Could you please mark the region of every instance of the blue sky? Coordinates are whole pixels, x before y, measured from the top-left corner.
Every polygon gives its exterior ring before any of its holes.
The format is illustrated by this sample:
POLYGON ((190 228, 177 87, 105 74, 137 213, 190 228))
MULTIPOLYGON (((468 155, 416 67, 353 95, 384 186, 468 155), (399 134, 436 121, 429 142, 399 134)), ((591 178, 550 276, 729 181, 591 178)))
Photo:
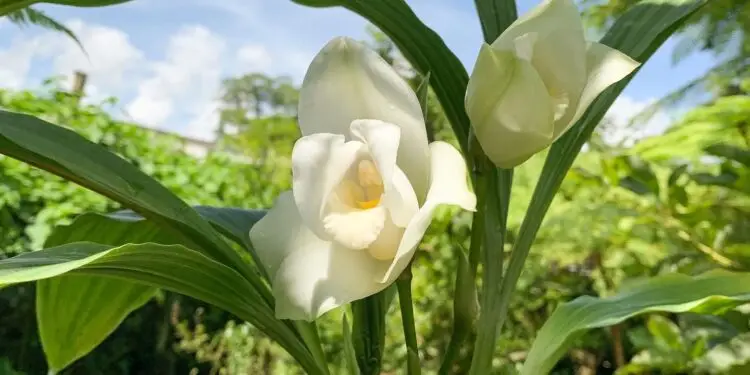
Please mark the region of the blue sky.
MULTIPOLYGON (((365 20, 343 9, 311 9, 283 0, 137 0, 126 4, 107 8, 70 8, 46 5, 38 7, 50 15, 68 24, 79 34, 89 54, 88 60, 73 43, 63 37, 33 27, 21 29, 7 23, 0 23, 0 86, 36 88, 44 78, 59 74, 70 75, 74 69, 84 70, 91 76, 88 94, 93 101, 113 94, 121 99, 115 111, 118 115, 157 127, 207 139, 215 125, 216 98, 220 78, 253 71, 290 75, 299 82, 311 57, 331 38, 342 35, 365 39, 365 20)), ((678 65, 673 65, 671 57, 673 41, 669 41, 645 66, 612 110, 612 116, 622 118, 708 69, 714 61, 714 57, 704 53, 694 54, 678 65)), ((472 66, 481 42, 481 35, 472 0, 412 0, 408 1, 419 16, 442 36, 469 70, 472 66)), ((520 11, 525 12, 536 4, 537 0, 519 0, 520 11)), ((663 127, 667 119, 662 117, 654 127, 663 127)))

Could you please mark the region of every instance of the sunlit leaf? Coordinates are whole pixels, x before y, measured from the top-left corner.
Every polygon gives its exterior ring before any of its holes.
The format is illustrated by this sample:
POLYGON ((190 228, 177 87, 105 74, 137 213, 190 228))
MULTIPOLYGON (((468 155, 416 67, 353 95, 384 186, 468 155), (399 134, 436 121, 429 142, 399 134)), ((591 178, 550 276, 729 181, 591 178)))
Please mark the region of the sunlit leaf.
POLYGON ((102 277, 83 275, 66 275, 39 282, 36 291, 36 308, 39 333, 50 370, 58 372, 88 353, 101 343, 131 312, 145 304, 155 293, 157 289, 150 286, 102 277))
POLYGON ((115 5, 125 3, 132 0, 6 0, 1 2, 0 3, 0 16, 1 16, 14 11, 25 8, 37 3, 47 3, 79 7, 98 7, 115 5))
MULTIPOLYGON (((124 280, 106 277, 85 275, 62 275, 37 281, 36 309, 39 334, 50 369, 58 372, 79 358, 87 354, 102 342, 124 319, 131 312, 146 303, 156 292, 157 288, 124 280)), ((45 243, 47 248, 82 241, 114 246, 135 243, 155 242, 165 244, 175 244, 179 241, 172 235, 150 222, 137 222, 121 221, 107 216, 95 214, 85 214, 78 218, 70 225, 57 228, 45 243)))
POLYGON ((72 131, 32 116, 0 110, 0 153, 50 172, 97 192, 114 200, 182 236, 182 241, 191 244, 193 248, 236 269, 253 283, 255 289, 266 294, 265 300, 270 300, 267 290, 250 265, 243 261, 240 255, 226 243, 207 221, 170 191, 134 166, 102 147, 89 141, 72 131))
POLYGON ((219 307, 249 322, 282 345, 309 373, 316 374, 322 373, 307 349, 288 325, 274 318, 272 310, 262 302, 262 298, 247 280, 234 270, 200 253, 179 245, 163 245, 151 243, 113 246, 88 242, 77 242, 20 255, 0 262, 0 287, 19 283, 46 279, 64 274, 118 278, 187 295, 219 307))
POLYGON ((724 271, 714 271, 696 277, 674 274, 651 278, 609 298, 580 297, 557 308, 538 333, 522 369, 521 375, 536 375, 547 374, 570 347, 576 339, 588 330, 617 324, 631 317, 648 312, 660 311, 677 313, 682 312, 719 313, 744 302, 750 301, 750 273, 735 273, 724 271))

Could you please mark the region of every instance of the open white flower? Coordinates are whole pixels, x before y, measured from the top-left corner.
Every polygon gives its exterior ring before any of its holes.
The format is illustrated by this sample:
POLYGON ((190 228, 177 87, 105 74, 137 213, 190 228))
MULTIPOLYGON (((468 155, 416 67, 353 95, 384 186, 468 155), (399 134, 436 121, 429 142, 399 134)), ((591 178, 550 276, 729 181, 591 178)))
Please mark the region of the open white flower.
POLYGON ((585 40, 581 16, 572 0, 544 0, 542 4, 514 22, 491 45, 483 44, 468 85, 465 101, 466 109, 482 149, 497 166, 507 168, 516 166, 548 146, 568 130, 583 114, 595 98, 608 87, 624 78, 640 65, 623 53, 602 44, 585 40))
POLYGON ((347 38, 337 38, 327 44, 313 61, 305 77, 300 95, 299 122, 303 135, 293 148, 293 191, 281 194, 270 212, 252 228, 250 235, 254 247, 271 277, 277 318, 311 320, 336 307, 381 291, 393 282, 409 263, 439 204, 452 204, 474 211, 476 199, 467 184, 467 171, 461 154, 449 144, 438 141, 428 145, 424 121, 418 100, 409 86, 382 58, 359 43, 347 38))

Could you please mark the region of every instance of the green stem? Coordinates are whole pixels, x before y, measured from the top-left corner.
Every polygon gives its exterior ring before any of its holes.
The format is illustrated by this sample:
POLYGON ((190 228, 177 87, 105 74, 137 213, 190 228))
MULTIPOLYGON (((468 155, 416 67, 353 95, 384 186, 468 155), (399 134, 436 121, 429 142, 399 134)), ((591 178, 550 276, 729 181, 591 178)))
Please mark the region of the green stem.
POLYGON ((459 254, 460 263, 456 277, 454 296, 454 314, 453 331, 439 370, 439 375, 446 375, 451 373, 454 366, 457 361, 464 343, 473 331, 477 313, 476 306, 477 297, 476 284, 476 277, 478 265, 481 256, 484 233, 484 228, 486 176, 476 169, 473 178, 476 187, 475 192, 477 199, 477 209, 473 215, 470 248, 467 262, 463 253, 459 254))
POLYGON ((397 286, 399 298, 399 302, 402 318, 405 342, 407 347, 407 367, 409 375, 417 375, 421 374, 421 370, 415 325, 411 289, 412 274, 410 265, 399 277, 397 281, 397 286))
POLYGON ((320 340, 315 322, 294 321, 294 325, 303 341, 309 350, 312 356, 325 375, 330 373, 320 340))
POLYGON ((385 295, 383 291, 374 295, 352 303, 353 321, 353 342, 355 349, 358 364, 362 375, 377 375, 380 373, 385 332, 384 328, 385 302, 385 295))
POLYGON ((485 374, 491 372, 491 366, 500 325, 504 320, 506 311, 501 310, 502 302, 501 292, 504 281, 503 275, 504 249, 508 210, 513 175, 513 171, 494 168, 489 160, 484 160, 479 167, 483 169, 488 177, 482 181, 486 186, 485 207, 486 211, 484 224, 485 230, 484 234, 485 248, 483 259, 483 274, 481 304, 481 310, 475 342, 470 374, 485 374))
POLYGON ((531 246, 540 227, 543 219, 552 199, 539 199, 538 196, 547 197, 552 197, 562 181, 562 177, 558 177, 557 181, 547 184, 540 184, 535 192, 520 229, 518 238, 513 247, 505 276, 501 284, 497 309, 496 313, 499 319, 497 323, 497 331, 501 330, 505 322, 511 299, 513 292, 522 272, 525 261, 530 251, 531 246))

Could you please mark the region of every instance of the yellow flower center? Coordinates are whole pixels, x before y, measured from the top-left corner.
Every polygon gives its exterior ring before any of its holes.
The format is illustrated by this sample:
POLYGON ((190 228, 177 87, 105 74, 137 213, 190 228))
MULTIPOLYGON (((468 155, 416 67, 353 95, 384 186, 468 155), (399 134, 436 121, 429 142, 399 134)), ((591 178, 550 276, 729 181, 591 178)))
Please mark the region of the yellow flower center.
POLYGON ((380 202, 383 191, 383 184, 382 179, 376 167, 372 161, 368 160, 362 160, 357 164, 356 175, 356 179, 345 179, 342 183, 340 194, 343 195, 345 201, 352 203, 357 208, 365 210, 376 207, 380 202))

